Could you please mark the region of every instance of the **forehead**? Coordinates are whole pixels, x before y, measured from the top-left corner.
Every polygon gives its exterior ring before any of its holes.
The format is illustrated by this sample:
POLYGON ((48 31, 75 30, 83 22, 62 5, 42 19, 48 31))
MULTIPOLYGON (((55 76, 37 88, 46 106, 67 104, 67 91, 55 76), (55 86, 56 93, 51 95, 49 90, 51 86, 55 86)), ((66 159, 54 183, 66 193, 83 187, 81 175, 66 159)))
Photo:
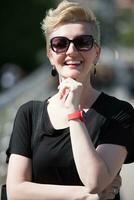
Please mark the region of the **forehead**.
POLYGON ((54 29, 50 36, 50 38, 57 36, 64 36, 69 38, 70 39, 71 39, 79 35, 93 35, 93 33, 92 28, 90 24, 86 22, 81 22, 79 23, 69 23, 60 25, 54 29))

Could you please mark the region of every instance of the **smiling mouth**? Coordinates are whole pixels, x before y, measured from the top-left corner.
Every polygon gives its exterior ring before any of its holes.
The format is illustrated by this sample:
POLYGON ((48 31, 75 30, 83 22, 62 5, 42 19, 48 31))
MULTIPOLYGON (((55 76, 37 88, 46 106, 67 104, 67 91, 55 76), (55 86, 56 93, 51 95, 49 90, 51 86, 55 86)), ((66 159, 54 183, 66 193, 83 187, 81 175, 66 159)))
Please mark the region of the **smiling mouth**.
POLYGON ((71 67, 77 67, 82 64, 82 61, 65 61, 64 64, 71 67))

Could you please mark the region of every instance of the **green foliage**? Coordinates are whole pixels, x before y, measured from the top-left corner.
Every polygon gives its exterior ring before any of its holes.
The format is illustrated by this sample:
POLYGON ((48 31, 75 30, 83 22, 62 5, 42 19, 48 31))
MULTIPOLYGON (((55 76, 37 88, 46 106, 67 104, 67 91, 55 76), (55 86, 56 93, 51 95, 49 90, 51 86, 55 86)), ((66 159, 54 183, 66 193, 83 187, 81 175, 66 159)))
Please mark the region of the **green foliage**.
POLYGON ((134 46, 134 28, 130 27, 126 32, 120 33, 120 37, 119 40, 120 44, 121 44, 125 46, 134 46))
POLYGON ((130 10, 123 10, 123 11, 119 13, 118 20, 118 41, 120 45, 127 46, 134 46, 134 11, 129 9, 130 10))
POLYGON ((37 57, 41 50, 45 49, 45 45, 44 36, 43 36, 40 23, 41 23, 43 18, 45 15, 47 9, 54 6, 55 2, 55 0, 48 0, 50 1, 42 0, 1 0, 0 11, 0 27, 1 25, 0 32, 0 66, 1 68, 4 63, 12 63, 17 64, 26 71, 29 72, 35 69, 42 62, 37 57))

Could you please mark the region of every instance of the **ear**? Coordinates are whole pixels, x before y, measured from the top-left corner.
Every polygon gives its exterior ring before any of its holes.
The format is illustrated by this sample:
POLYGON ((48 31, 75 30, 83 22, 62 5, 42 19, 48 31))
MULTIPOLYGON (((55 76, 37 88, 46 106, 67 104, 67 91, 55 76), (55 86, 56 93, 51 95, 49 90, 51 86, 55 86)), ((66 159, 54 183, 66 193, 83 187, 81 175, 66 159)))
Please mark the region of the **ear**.
POLYGON ((101 51, 101 47, 99 45, 95 45, 96 56, 94 62, 94 64, 97 64, 98 60, 99 60, 101 51))
POLYGON ((52 66, 53 65, 54 65, 53 55, 50 49, 48 49, 47 54, 47 56, 52 66))

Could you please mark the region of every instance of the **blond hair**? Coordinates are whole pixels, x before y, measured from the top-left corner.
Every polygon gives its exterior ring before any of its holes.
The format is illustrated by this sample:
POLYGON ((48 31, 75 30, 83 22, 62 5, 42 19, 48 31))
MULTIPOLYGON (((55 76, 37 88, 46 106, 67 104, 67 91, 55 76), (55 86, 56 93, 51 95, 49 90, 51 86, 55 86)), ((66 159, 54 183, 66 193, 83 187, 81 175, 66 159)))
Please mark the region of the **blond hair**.
POLYGON ((99 24, 93 12, 88 8, 83 7, 80 3, 72 2, 66 1, 68 0, 63 0, 58 6, 56 9, 50 9, 47 13, 46 17, 43 20, 42 25, 42 29, 46 37, 47 49, 49 48, 49 37, 50 35, 57 26, 61 24, 61 25, 66 23, 77 22, 87 22, 89 23, 91 27, 91 31, 96 43, 100 44, 100 31, 99 24))

